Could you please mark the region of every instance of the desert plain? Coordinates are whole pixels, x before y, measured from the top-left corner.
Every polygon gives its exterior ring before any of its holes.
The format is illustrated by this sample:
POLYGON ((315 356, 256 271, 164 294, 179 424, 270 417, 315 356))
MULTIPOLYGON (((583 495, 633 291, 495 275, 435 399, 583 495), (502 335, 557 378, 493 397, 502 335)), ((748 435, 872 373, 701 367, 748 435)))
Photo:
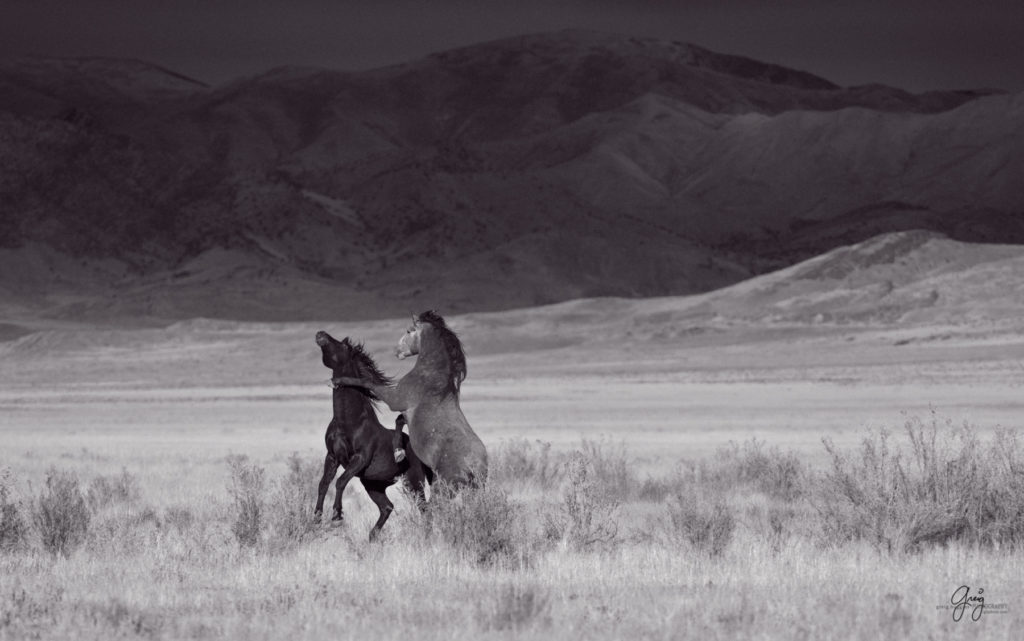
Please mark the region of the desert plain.
MULTIPOLYGON (((921 639, 1014 638, 1024 616, 1024 565, 1018 546, 950 542, 909 551, 882 549, 868 541, 822 542, 811 505, 737 478, 729 487, 711 486, 731 516, 730 534, 721 549, 671 534, 674 496, 736 461, 752 442, 776 457, 793 457, 806 475, 829 468, 823 437, 850 453, 874 430, 889 429, 898 442, 904 422, 938 423, 940 432, 966 424, 986 444, 1001 427, 1017 433, 1024 423, 1024 323, 1006 319, 907 323, 731 316, 721 312, 722 295, 676 299, 592 299, 530 309, 456 316, 449 320, 467 347, 469 374, 462 391, 463 410, 492 453, 491 490, 515 507, 516 550, 486 561, 432 532, 407 495, 392 489, 396 512, 377 543, 365 540, 377 512, 356 481, 346 490, 344 525, 318 525, 293 544, 242 544, 233 536, 232 459, 264 469, 268 497, 293 456, 313 498, 332 394, 312 336, 320 329, 362 340, 388 374, 400 375, 411 366, 390 354, 407 320, 262 323, 199 319, 152 327, 85 326, 52 319, 0 346, 2 461, 11 500, 28 516, 53 469, 74 474, 85 493, 91 480, 123 478, 130 488, 94 508, 86 541, 66 555, 47 553, 31 536, 21 549, 0 555, 0 638, 407 638, 692 638, 921 639), (610 464, 592 474, 626 470, 632 484, 606 504, 596 494, 593 517, 615 523, 612 539, 575 545, 547 527, 552 515, 563 514, 576 477, 559 470, 580 448, 610 464), (977 620, 953 621, 949 598, 960 585, 983 589, 991 607, 977 620), (516 479, 515 449, 538 466, 516 479)), ((394 415, 381 409, 385 426, 394 415)))

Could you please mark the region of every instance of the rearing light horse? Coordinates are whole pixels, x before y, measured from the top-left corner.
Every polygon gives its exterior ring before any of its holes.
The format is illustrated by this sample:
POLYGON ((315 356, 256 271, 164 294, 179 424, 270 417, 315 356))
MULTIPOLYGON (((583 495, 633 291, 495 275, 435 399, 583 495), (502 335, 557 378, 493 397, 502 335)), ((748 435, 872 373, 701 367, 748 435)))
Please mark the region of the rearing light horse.
POLYGON ((467 374, 465 355, 460 341, 441 316, 432 310, 413 316, 413 323, 400 340, 395 355, 400 359, 418 355, 414 368, 396 383, 380 383, 369 379, 344 376, 332 379, 335 385, 357 387, 367 390, 395 411, 404 413, 408 421, 411 446, 422 462, 431 469, 436 477, 454 486, 481 486, 487 477, 487 453, 484 444, 470 426, 459 404, 460 387, 467 374))

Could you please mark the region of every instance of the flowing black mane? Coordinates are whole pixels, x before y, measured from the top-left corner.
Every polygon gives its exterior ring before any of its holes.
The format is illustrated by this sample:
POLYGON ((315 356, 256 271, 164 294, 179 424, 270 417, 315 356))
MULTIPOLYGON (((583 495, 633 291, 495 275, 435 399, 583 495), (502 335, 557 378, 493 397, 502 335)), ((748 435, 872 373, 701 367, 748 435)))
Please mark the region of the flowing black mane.
MULTIPOLYGON (((352 359, 356 362, 360 376, 368 378, 375 384, 382 385, 392 385, 393 379, 385 375, 365 349, 363 343, 351 341, 350 339, 344 338, 351 350, 352 359)), ((373 393, 366 390, 369 397, 375 400, 379 400, 373 393)))
POLYGON ((429 310, 418 315, 417 320, 423 323, 427 323, 434 327, 437 331, 449 360, 449 373, 445 394, 451 394, 458 396, 462 383, 467 375, 467 366, 464 352, 461 342, 455 333, 447 325, 443 318, 433 310, 429 310))

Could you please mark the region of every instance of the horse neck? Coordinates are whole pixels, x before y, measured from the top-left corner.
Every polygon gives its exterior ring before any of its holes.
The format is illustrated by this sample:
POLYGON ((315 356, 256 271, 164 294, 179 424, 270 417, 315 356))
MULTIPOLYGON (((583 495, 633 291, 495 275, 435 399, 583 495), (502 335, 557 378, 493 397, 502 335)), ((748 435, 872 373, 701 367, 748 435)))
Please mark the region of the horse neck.
POLYGON ((414 369, 422 380, 427 383, 427 387, 445 396, 451 388, 452 364, 446 348, 440 338, 429 333, 421 337, 420 349, 414 369))
POLYGON ((449 357, 441 339, 433 330, 423 332, 420 339, 420 348, 414 368, 418 368, 422 370, 441 371, 447 375, 450 366, 449 357))
MULTIPOLYGON (((333 394, 333 405, 334 417, 341 420, 346 425, 353 425, 357 422, 354 419, 363 414, 367 405, 371 405, 372 401, 358 389, 347 387, 335 387, 333 394)), ((356 375, 356 371, 346 371, 344 375, 349 376, 356 375)))

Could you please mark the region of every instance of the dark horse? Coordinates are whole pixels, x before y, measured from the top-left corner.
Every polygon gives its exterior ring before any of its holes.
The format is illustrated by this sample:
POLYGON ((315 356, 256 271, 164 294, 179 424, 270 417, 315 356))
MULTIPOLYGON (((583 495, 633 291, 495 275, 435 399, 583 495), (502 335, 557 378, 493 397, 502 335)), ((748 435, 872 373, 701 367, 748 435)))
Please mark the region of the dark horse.
MULTIPOLYGON (((397 482, 404 474, 410 488, 422 501, 424 497, 424 482, 427 472, 409 444, 409 437, 385 428, 378 420, 372 398, 354 389, 335 386, 333 393, 333 416, 325 436, 327 452, 315 510, 317 520, 321 517, 325 495, 340 465, 345 469, 337 481, 332 521, 342 521, 342 495, 347 484, 354 477, 358 477, 371 499, 378 507, 381 515, 369 534, 371 541, 375 538, 393 510, 393 505, 386 495, 386 489, 397 482), (396 462, 392 442, 401 442, 408 455, 400 462, 396 462)), ((316 333, 316 343, 321 347, 323 364, 332 370, 332 377, 351 376, 363 377, 383 384, 389 382, 360 344, 352 343, 347 337, 339 342, 323 331, 316 333)))
POLYGON ((333 377, 334 384, 361 388, 387 404, 391 410, 405 413, 409 427, 409 440, 420 459, 440 479, 456 487, 483 485, 487 474, 487 453, 484 444, 470 426, 459 405, 460 386, 467 373, 465 356, 460 340, 437 312, 427 311, 413 317, 413 324, 400 340, 396 353, 399 359, 418 355, 414 368, 396 383, 385 378, 362 375, 333 377))

